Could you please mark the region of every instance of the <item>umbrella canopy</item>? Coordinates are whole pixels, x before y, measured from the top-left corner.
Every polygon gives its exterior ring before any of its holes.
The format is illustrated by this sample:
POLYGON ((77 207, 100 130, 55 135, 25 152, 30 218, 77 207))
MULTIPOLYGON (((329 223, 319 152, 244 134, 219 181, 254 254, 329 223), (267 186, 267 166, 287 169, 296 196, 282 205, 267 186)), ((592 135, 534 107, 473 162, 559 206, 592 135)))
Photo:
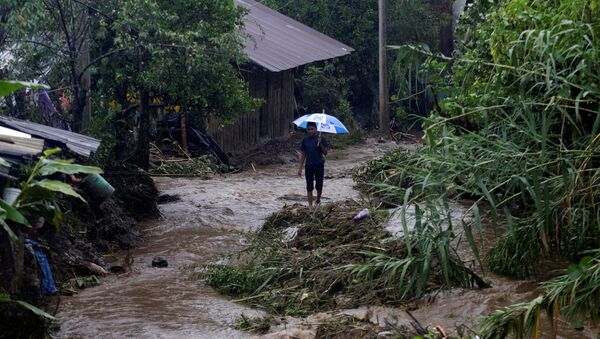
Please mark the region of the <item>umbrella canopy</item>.
POLYGON ((315 122, 317 126, 317 130, 320 132, 336 134, 340 134, 349 133, 348 129, 336 118, 330 115, 323 113, 314 113, 305 115, 292 122, 300 128, 306 128, 308 122, 315 122))

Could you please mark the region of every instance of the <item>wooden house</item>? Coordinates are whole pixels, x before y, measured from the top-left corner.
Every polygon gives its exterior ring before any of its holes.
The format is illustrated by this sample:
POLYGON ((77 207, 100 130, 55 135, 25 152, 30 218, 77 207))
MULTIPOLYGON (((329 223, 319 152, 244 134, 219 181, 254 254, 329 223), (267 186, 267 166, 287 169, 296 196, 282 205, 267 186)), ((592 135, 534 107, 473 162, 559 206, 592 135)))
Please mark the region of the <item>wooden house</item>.
POLYGON ((251 63, 243 73, 244 78, 248 82, 250 94, 254 97, 264 99, 264 103, 259 109, 240 116, 234 124, 223 125, 218 118, 209 117, 207 121, 207 131, 226 152, 238 152, 256 145, 262 140, 286 136, 291 130, 296 105, 294 94, 294 72, 296 68, 317 61, 330 59, 346 55, 352 52, 352 48, 253 0, 235 0, 236 5, 246 7, 250 12, 244 17, 245 25, 243 31, 246 41, 245 51, 248 55, 251 63))

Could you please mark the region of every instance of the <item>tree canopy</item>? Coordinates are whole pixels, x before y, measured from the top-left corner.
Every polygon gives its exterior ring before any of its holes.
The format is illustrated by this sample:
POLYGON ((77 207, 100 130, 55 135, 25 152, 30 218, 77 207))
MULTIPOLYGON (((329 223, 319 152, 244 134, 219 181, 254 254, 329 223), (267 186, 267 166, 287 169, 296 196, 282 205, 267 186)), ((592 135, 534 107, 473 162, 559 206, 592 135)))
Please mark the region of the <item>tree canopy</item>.
POLYGON ((5 68, 6 76, 22 79, 40 79, 55 88, 62 86, 73 92, 72 114, 78 111, 86 94, 81 82, 84 71, 91 71, 95 115, 104 116, 111 102, 126 107, 140 100, 138 92, 141 88, 164 105, 176 103, 192 114, 205 114, 210 113, 229 118, 252 109, 255 102, 248 95, 245 84, 238 75, 237 65, 244 62, 243 41, 239 31, 244 10, 233 6, 233 1, 181 0, 167 2, 152 0, 135 1, 127 0, 93 1, 59 0, 37 0, 11 1, 4 5, 8 10, 0 31, 6 36, 4 45, 0 47, 11 52, 14 58, 5 68), (90 58, 87 64, 81 65, 81 56, 85 51, 84 39, 89 42, 90 58))

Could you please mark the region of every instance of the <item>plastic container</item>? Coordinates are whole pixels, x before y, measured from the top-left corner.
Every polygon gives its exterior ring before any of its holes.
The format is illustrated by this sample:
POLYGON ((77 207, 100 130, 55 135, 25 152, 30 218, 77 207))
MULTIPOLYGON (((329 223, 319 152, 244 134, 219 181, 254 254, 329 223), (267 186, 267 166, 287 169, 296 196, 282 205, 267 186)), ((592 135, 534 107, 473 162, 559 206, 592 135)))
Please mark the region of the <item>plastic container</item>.
POLYGON ((359 221, 365 218, 369 215, 369 211, 366 207, 365 209, 361 210, 358 214, 353 217, 352 220, 356 222, 357 221, 359 221))
POLYGON ((22 190, 18 188, 6 187, 3 192, 3 200, 4 200, 10 205, 12 205, 20 194, 22 190))
POLYGON ((99 174, 90 174, 84 178, 81 182, 81 186, 89 195, 95 202, 100 203, 104 201, 110 197, 114 193, 115 189, 99 174))

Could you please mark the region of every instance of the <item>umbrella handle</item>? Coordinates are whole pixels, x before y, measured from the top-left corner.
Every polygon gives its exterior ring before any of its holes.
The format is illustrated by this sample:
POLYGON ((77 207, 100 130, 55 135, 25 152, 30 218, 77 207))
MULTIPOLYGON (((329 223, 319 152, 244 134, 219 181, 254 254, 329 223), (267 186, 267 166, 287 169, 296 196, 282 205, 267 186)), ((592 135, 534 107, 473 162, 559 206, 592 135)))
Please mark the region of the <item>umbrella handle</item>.
POLYGON ((320 146, 321 138, 321 132, 319 131, 318 135, 318 139, 317 146, 320 146))

